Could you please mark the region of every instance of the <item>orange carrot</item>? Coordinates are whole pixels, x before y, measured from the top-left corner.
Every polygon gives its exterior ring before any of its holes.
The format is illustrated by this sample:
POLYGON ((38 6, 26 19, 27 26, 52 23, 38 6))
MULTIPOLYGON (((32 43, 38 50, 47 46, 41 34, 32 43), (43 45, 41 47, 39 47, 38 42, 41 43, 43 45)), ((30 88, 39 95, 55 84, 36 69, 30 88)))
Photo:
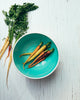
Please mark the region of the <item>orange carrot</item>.
POLYGON ((32 60, 42 52, 49 46, 50 43, 51 45, 51 42, 48 42, 48 43, 44 45, 32 56, 29 60, 24 62, 23 65, 27 64, 26 63, 31 61, 32 60))
POLYGON ((29 57, 27 60, 28 61, 39 49, 42 44, 42 41, 36 48, 33 52, 29 57))
POLYGON ((5 63, 10 54, 11 49, 11 45, 9 45, 8 54, 6 58, 5 59, 5 63))
POLYGON ((49 50, 46 50, 41 53, 40 54, 32 63, 27 66, 30 66, 34 63, 43 55, 45 55, 43 54, 49 50))
POLYGON ((24 67, 24 66, 33 55, 39 50, 42 44, 42 42, 41 42, 32 53, 29 57, 25 62, 23 65, 23 69, 24 67))
POLYGON ((11 49, 12 48, 10 44, 9 46, 8 55, 7 57, 9 57, 11 49))
POLYGON ((28 67, 30 68, 36 64, 37 62, 42 61, 40 60, 44 58, 45 60, 46 58, 50 53, 54 51, 54 48, 48 51, 47 49, 44 54, 43 51, 41 56, 36 58, 28 67), (36 62, 36 63, 35 64, 35 62, 36 62))
POLYGON ((25 54, 21 54, 19 57, 27 55, 31 55, 33 53, 23 53, 25 54))
POLYGON ((42 59, 38 61, 34 64, 28 67, 31 68, 39 63, 45 59, 46 58, 42 58, 42 59))
POLYGON ((54 48, 50 49, 52 50, 49 50, 42 55, 37 61, 38 61, 43 58, 45 57, 45 58, 51 54, 54 50, 54 48))

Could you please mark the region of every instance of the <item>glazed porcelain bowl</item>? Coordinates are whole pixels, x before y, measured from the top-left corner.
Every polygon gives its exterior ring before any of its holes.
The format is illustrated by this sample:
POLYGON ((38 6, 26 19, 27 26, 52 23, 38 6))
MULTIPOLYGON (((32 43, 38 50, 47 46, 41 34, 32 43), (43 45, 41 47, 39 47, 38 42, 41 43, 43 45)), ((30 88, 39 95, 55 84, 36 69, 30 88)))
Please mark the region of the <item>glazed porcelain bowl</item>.
POLYGON ((48 76, 52 73, 54 72, 58 65, 59 61, 59 54, 57 46, 54 41, 54 39, 53 41, 50 37, 40 33, 30 33, 28 34, 27 34, 23 36, 19 39, 15 45, 14 49, 13 50, 13 60, 16 67, 20 73, 28 78, 35 79, 40 79, 48 76), (54 48, 54 52, 52 53, 43 61, 31 68, 28 68, 28 65, 32 62, 27 63, 25 66, 25 71, 23 68, 23 64, 29 56, 29 55, 24 56, 20 57, 19 56, 24 53, 32 53, 36 47, 41 43, 39 42, 43 42, 43 45, 47 43, 47 42, 51 42, 51 47, 48 49, 50 49, 54 48))

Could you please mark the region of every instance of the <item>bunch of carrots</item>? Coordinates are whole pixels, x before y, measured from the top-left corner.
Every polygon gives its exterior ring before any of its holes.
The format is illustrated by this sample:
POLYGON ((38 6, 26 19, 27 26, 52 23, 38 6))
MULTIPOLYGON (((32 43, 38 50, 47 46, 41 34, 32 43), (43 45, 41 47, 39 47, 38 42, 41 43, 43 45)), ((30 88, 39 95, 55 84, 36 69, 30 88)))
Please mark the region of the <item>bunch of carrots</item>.
POLYGON ((20 58, 21 56, 28 55, 30 54, 30 56, 28 57, 28 59, 23 63, 23 69, 25 69, 24 65, 27 63, 33 60, 33 62, 32 63, 28 65, 28 68, 31 68, 47 58, 46 57, 48 57, 54 51, 54 48, 52 48, 51 50, 48 50, 49 47, 50 47, 51 42, 49 42, 46 44, 42 46, 43 43, 42 41, 35 49, 32 53, 25 53, 20 55, 20 58), (42 47, 41 46, 42 46, 42 47))
POLYGON ((0 51, 0 59, 1 59, 3 55, 7 48, 8 48, 8 54, 5 60, 6 63, 7 58, 10 57, 9 60, 8 68, 7 72, 6 83, 8 87, 8 79, 9 71, 12 60, 12 56, 13 48, 17 40, 26 33, 27 33, 28 28, 29 30, 28 23, 29 23, 28 20, 28 13, 37 9, 39 7, 33 3, 24 3, 21 5, 17 4, 11 5, 11 6, 8 12, 3 10, 2 13, 3 13, 5 17, 5 21, 4 19, 6 25, 8 26, 8 34, 6 38, 3 46, 1 50, 0 51), (15 39, 15 41, 14 45, 12 45, 13 43, 13 39, 15 39))

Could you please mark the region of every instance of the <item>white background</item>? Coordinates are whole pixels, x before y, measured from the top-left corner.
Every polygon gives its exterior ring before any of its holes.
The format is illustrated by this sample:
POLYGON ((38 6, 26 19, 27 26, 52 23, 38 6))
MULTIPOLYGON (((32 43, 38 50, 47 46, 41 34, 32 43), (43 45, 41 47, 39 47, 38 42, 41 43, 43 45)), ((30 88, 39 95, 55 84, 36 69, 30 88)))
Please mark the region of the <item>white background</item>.
POLYGON ((21 4, 24 2, 33 2, 40 7, 36 11, 29 13, 29 28, 28 32, 35 32, 49 34, 55 40, 58 45, 58 46, 60 53, 60 63, 57 69, 53 74, 46 78, 41 80, 34 80, 28 79, 19 74, 15 68, 13 62, 12 63, 9 75, 9 82, 8 80, 9 85, 9 89, 7 89, 6 84, 6 78, 8 63, 8 59, 5 66, 4 65, 4 60, 7 54, 8 50, 6 51, 4 55, 0 61, 0 100, 80 100, 80 0, 1 0, 0 3, 0 50, 4 42, 2 39, 7 36, 8 32, 8 29, 4 22, 4 18, 5 18, 2 13, 2 10, 4 10, 8 11, 9 7, 14 3, 21 4))

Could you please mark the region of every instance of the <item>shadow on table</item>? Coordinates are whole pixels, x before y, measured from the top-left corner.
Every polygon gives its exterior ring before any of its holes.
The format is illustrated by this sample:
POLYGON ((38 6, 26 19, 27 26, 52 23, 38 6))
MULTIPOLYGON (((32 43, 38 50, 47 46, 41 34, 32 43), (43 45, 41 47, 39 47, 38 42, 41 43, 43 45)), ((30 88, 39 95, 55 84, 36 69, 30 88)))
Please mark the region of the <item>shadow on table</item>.
MULTIPOLYGON (((32 97, 36 99, 34 100, 41 100, 40 97, 41 96, 45 95, 44 94, 45 89, 46 90, 46 92, 48 87, 48 92, 51 88, 51 84, 52 86, 55 82, 57 78, 58 80, 59 75, 61 71, 60 72, 62 64, 60 62, 58 66, 58 68, 54 71, 56 72, 54 72, 49 76, 45 78, 41 79, 36 79, 38 80, 32 79, 30 79, 26 78, 26 84, 28 88, 31 95, 32 96, 34 96, 32 97)), ((47 97, 46 96, 46 98, 47 98, 47 97)))

